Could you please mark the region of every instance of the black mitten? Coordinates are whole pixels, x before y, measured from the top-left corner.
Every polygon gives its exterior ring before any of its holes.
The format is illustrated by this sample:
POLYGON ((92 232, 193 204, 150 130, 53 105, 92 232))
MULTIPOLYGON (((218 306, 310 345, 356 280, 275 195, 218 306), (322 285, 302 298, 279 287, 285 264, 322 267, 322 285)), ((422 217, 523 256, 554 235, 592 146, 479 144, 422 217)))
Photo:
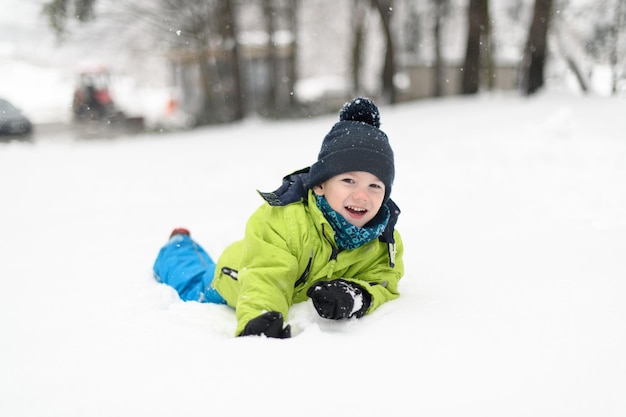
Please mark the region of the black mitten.
POLYGON ((354 317, 360 318, 365 314, 371 303, 371 295, 359 285, 342 279, 337 279, 330 281, 323 281, 315 284, 308 289, 307 295, 312 299, 314 306, 321 317, 329 319, 340 319, 354 317))
POLYGON ((283 328, 284 319, 281 313, 272 311, 273 312, 267 312, 249 321, 246 325, 240 336, 263 335, 273 338, 278 338, 282 339, 291 337, 290 328, 290 324, 283 328))

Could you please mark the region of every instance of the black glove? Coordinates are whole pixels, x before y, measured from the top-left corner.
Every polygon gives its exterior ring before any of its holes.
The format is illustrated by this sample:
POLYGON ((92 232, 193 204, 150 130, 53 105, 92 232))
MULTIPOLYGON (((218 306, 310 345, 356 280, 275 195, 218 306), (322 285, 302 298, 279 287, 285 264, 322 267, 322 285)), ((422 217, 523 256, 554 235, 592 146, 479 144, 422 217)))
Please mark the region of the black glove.
POLYGON ((342 279, 337 279, 330 281, 323 281, 315 284, 308 289, 307 295, 312 299, 314 306, 321 317, 329 319, 340 319, 354 317, 360 318, 365 314, 371 303, 371 295, 359 285, 342 279), (355 307, 355 300, 362 305, 357 311, 353 311, 355 307))
POLYGON ((283 339, 291 337, 290 328, 290 324, 283 328, 284 319, 281 313, 272 311, 273 312, 267 312, 249 321, 242 332, 239 336, 262 335, 273 338, 278 338, 283 339))

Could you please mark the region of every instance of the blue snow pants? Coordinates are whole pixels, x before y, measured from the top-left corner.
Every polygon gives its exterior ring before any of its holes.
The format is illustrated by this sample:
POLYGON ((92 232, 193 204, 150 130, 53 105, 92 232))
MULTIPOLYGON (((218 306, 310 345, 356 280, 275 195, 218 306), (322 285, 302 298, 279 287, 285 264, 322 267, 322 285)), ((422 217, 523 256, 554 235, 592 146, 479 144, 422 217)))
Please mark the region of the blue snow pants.
POLYGON ((157 281, 173 287, 178 293, 181 299, 185 301, 195 301, 209 303, 226 304, 225 300, 211 285, 216 267, 215 263, 202 247, 193 240, 189 235, 181 234, 176 234, 161 248, 153 267, 154 276, 157 281))

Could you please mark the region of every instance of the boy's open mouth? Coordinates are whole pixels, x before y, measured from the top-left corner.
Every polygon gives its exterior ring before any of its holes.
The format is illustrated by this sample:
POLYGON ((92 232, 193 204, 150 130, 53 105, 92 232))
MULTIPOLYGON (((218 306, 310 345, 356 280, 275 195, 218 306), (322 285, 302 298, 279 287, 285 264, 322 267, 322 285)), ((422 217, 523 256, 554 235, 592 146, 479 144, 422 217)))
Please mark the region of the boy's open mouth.
POLYGON ((351 206, 346 206, 345 208, 352 217, 356 218, 360 218, 364 216, 367 212, 367 209, 351 206))

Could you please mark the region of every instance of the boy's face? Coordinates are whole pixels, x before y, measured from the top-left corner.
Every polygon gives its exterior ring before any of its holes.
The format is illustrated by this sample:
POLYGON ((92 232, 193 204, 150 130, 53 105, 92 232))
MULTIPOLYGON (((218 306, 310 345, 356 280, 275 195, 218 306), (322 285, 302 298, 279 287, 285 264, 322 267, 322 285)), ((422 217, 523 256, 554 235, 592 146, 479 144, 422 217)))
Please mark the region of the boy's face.
POLYGON ((315 186, 313 190, 317 195, 325 197, 331 208, 340 214, 351 224, 355 226, 362 227, 370 221, 378 212, 383 202, 385 194, 385 187, 384 183, 371 173, 360 171, 353 171, 334 176, 323 183, 319 186, 315 186))

